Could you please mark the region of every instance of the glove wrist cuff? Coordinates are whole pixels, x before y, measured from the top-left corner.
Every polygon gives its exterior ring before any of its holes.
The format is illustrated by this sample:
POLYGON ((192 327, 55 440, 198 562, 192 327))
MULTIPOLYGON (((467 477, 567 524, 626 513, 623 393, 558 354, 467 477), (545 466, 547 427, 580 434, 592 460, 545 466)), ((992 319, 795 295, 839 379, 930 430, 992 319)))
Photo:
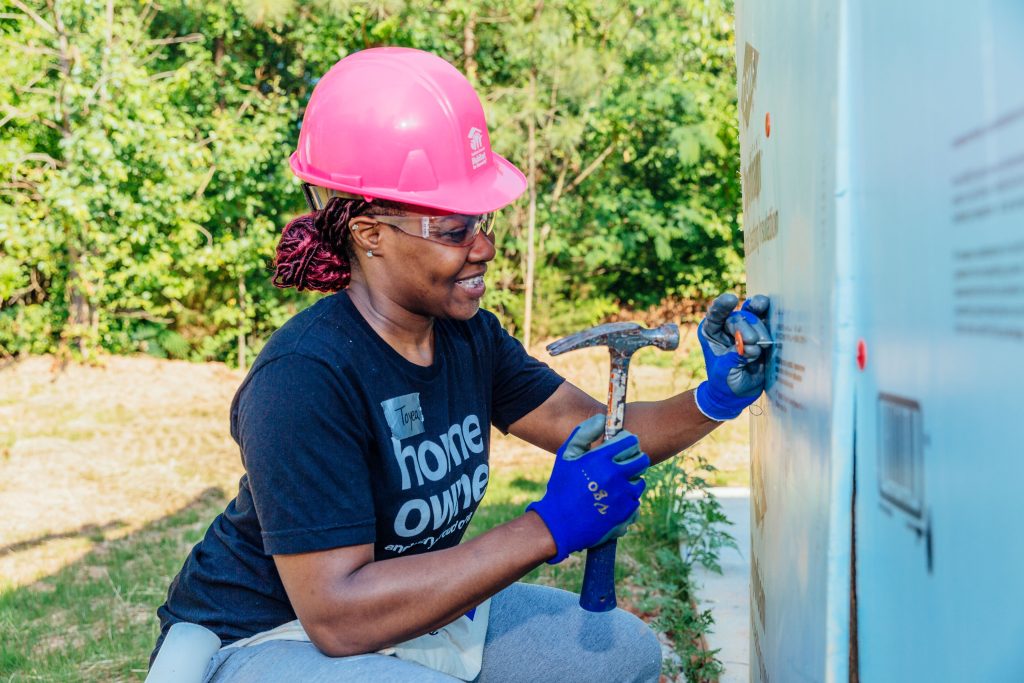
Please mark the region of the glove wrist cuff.
MULTIPOLYGON (((700 412, 711 420, 722 422, 737 418, 746 406, 728 406, 727 402, 719 400, 713 386, 706 380, 699 385, 694 393, 695 404, 700 412)), ((734 403, 735 399, 729 402, 734 403)))
POLYGON ((554 529, 546 517, 547 512, 543 510, 542 501, 536 501, 529 504, 526 508, 526 512, 532 511, 536 513, 544 523, 552 537, 556 546, 556 555, 546 561, 549 564, 554 565, 559 563, 566 559, 571 552, 564 549, 563 544, 560 540, 554 529))

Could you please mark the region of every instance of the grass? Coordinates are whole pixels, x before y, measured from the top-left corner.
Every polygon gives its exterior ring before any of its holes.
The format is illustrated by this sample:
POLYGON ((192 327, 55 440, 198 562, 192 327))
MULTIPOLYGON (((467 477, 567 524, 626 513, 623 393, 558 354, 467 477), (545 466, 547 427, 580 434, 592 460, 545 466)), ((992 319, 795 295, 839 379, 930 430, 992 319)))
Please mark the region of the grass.
MULTIPOLYGON (((155 611, 188 551, 234 494, 241 471, 237 448, 228 435, 228 405, 242 375, 221 365, 119 357, 107 359, 103 367, 69 366, 60 372, 49 358, 29 358, 0 371, 0 520, 0 681, 130 681, 143 679, 157 628, 155 611)), ((550 456, 515 439, 493 432, 489 491, 468 533, 472 536, 519 515, 527 503, 541 495, 550 469, 550 456)), ((673 603, 658 600, 688 586, 642 579, 656 563, 648 552, 650 543, 639 531, 620 542, 620 604, 671 631, 664 618, 673 603)), ((686 348, 674 353, 641 353, 634 361, 629 390, 631 399, 652 400, 689 388, 692 353, 686 348)), ((729 425, 690 452, 723 466, 714 482, 743 483, 746 469, 745 425, 729 425)), ((594 395, 602 398, 607 385, 607 353, 598 349, 571 353, 550 361, 557 370, 594 395)), ((582 558, 571 558, 555 567, 544 565, 530 574, 526 580, 578 590, 582 580, 582 558)), ((662 574, 679 574, 679 568, 664 567, 662 574)), ((686 628, 684 617, 671 622, 686 628)))
POLYGON ((4 680, 93 681, 141 680, 145 676, 149 653, 158 634, 154 608, 164 600, 169 581, 192 545, 201 538, 210 520, 228 501, 223 491, 212 487, 175 513, 147 525, 125 537, 108 541, 101 529, 90 535, 91 549, 77 561, 25 587, 9 588, 0 594, 0 676, 4 680))

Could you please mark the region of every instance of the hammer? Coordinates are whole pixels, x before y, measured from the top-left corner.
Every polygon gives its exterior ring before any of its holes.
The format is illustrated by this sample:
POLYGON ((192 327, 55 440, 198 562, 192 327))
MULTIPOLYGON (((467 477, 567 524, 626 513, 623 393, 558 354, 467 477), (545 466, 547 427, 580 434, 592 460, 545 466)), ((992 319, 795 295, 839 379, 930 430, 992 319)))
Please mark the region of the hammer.
MULTIPOLYGON (((644 346, 655 346, 664 350, 674 350, 679 344, 678 325, 668 323, 654 329, 646 329, 631 321, 603 324, 574 334, 552 343, 545 348, 553 356, 577 349, 598 346, 608 346, 611 363, 607 415, 604 435, 606 441, 622 430, 626 400, 628 367, 633 353, 644 346)), ((616 539, 612 539, 598 546, 588 549, 580 601, 581 608, 591 612, 606 612, 616 607, 614 575, 616 539)))

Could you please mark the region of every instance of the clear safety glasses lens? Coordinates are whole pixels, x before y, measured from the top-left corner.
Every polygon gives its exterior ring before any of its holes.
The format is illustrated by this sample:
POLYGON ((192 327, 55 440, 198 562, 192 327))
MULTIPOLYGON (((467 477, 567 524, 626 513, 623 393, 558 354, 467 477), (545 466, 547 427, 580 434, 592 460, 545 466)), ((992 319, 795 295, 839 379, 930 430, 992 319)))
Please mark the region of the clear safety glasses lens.
MULTIPOLYGON (((445 245, 463 247, 471 244, 479 231, 493 243, 493 234, 494 212, 485 214, 475 215, 454 214, 435 216, 390 216, 378 215, 368 216, 375 220, 395 227, 404 232, 445 245)), ((333 196, 354 197, 347 193, 303 183, 302 188, 308 206, 312 211, 322 210, 333 196)))
POLYGON ((454 214, 438 216, 392 216, 374 215, 368 216, 382 223, 391 225, 406 233, 448 246, 463 247, 472 244, 477 234, 482 232, 486 238, 493 242, 493 213, 477 215, 454 214))

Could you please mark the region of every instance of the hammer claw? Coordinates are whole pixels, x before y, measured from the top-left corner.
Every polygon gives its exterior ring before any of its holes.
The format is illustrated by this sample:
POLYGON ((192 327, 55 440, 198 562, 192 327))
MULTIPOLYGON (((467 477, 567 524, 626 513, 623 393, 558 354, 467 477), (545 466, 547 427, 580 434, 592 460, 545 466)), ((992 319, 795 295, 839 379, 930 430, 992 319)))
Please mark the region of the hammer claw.
MULTIPOLYGON (((569 336, 548 345, 547 350, 552 356, 577 349, 598 346, 607 346, 610 354, 611 366, 605 434, 606 439, 613 437, 622 429, 626 399, 628 368, 632 354, 639 349, 648 346, 654 346, 666 350, 677 349, 679 342, 678 326, 668 323, 653 329, 646 329, 631 321, 603 324, 569 336)), ((588 550, 584 579, 580 601, 581 606, 588 611, 606 611, 615 607, 614 565, 615 543, 611 541, 601 546, 588 550)))
POLYGON ((552 355, 558 355, 573 350, 594 346, 606 345, 606 340, 613 335, 618 335, 642 329, 637 323, 627 322, 616 322, 603 324, 568 336, 549 344, 545 349, 552 355))

